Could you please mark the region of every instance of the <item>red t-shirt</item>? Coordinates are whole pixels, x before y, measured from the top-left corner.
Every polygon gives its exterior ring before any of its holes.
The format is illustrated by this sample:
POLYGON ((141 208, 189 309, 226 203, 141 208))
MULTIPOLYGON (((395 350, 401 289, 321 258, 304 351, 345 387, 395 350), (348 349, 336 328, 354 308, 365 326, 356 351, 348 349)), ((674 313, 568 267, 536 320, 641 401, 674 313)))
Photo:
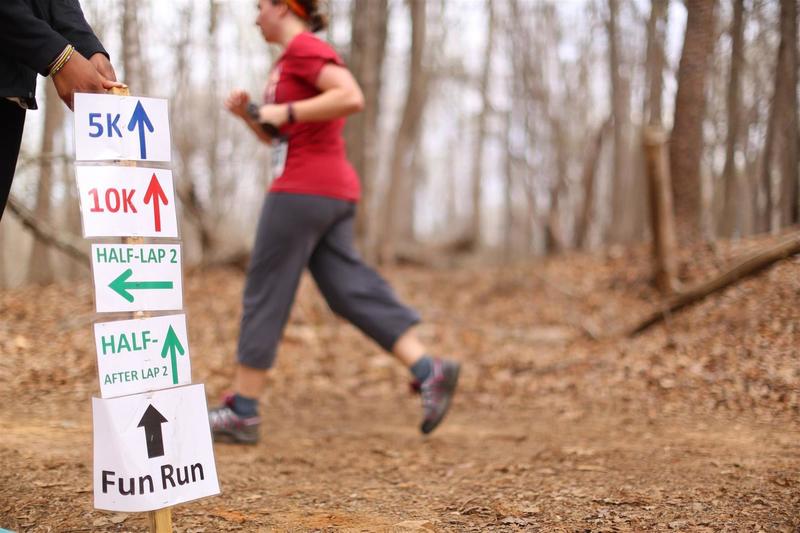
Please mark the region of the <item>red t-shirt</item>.
MULTIPOLYGON (((345 118, 326 121, 285 124, 280 131, 289 137, 287 155, 283 173, 274 179, 269 191, 325 196, 356 202, 360 196, 360 186, 357 174, 346 158, 345 145, 342 134, 345 118)), ((309 32, 304 32, 293 38, 272 69, 264 96, 265 103, 286 103, 311 98, 321 93, 315 84, 323 66, 329 63, 344 66, 343 61, 329 45, 309 32)))

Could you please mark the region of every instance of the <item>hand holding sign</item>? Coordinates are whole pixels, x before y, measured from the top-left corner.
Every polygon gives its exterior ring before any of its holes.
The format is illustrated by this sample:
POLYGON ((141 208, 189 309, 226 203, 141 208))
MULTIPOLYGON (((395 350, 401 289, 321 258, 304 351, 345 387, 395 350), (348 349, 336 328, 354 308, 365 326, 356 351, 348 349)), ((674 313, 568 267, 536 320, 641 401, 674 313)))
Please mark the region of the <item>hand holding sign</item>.
POLYGON ((102 93, 114 87, 125 87, 122 83, 109 79, 98 71, 94 64, 84 57, 79 52, 75 51, 63 67, 52 79, 59 96, 69 108, 73 110, 73 97, 75 93, 102 93))

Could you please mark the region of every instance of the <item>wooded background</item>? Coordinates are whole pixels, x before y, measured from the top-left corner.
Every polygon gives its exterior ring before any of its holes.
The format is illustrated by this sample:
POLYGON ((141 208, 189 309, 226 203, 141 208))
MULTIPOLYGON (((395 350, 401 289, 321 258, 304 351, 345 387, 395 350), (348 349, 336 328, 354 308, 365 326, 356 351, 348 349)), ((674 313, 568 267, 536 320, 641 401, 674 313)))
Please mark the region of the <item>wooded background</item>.
MULTIPOLYGON (((385 262, 418 258, 429 251, 484 254, 503 260, 650 240, 648 182, 641 142, 644 126, 663 128, 668 134, 667 154, 679 244, 776 231, 798 222, 797 0, 595 0, 558 2, 539 0, 333 0, 327 3, 332 25, 323 36, 338 49, 361 84, 366 97, 366 110, 350 118, 346 129, 348 151, 365 189, 358 220, 359 247, 370 261, 385 262)), ((83 0, 83 11, 110 52, 119 78, 130 85, 132 94, 169 98, 174 172, 187 263, 209 265, 246 258, 269 175, 269 150, 221 106, 223 97, 234 87, 245 87, 257 100, 278 50, 265 45, 254 23, 256 11, 253 1, 178 0, 166 4, 149 0, 83 0)), ((29 112, 10 208, 0 225, 0 287, 88 276, 88 263, 57 250, 20 223, 27 210, 39 230, 84 249, 74 176, 71 118, 48 81, 39 81, 40 111, 29 112)))

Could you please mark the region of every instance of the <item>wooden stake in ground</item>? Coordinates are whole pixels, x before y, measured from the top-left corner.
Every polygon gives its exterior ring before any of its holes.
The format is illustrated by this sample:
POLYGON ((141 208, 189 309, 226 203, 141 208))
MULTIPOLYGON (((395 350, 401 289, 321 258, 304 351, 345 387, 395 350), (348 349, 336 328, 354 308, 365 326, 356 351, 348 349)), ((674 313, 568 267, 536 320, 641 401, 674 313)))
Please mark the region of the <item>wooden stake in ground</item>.
POLYGON ((664 293, 673 294, 679 291, 679 282, 677 276, 677 264, 676 255, 677 245, 668 159, 666 149, 666 135, 660 126, 649 126, 644 129, 643 136, 643 143, 649 186, 651 225, 653 237, 653 250, 655 262, 655 278, 657 287, 664 293))
MULTIPOLYGON (((148 520, 149 528, 151 533, 172 533, 171 507, 148 512, 148 520)), ((130 96, 130 90, 127 87, 123 88, 111 88, 111 94, 118 96, 130 96)), ((123 238, 125 244, 142 244, 144 240, 143 238, 123 238)), ((150 314, 140 311, 132 314, 134 318, 144 318, 150 314)), ((122 164, 129 166, 136 166, 136 162, 132 161, 127 161, 122 164)))

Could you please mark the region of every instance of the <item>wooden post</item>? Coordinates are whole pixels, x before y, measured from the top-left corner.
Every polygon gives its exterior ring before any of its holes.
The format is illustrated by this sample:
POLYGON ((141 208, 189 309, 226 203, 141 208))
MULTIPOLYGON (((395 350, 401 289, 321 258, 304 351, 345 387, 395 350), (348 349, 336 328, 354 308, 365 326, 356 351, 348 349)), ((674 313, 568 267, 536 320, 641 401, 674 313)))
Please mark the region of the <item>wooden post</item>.
MULTIPOLYGON (((166 508, 148 512, 148 521, 150 533, 172 533, 172 529, 171 508, 166 508)), ((123 88, 111 88, 111 94, 118 96, 130 96, 130 90, 127 87, 123 88)), ((143 244, 144 239, 140 237, 127 237, 123 239, 125 244, 143 244)), ((146 318, 150 314, 142 311, 138 311, 132 314, 133 318, 146 318)), ((137 163, 133 161, 127 161, 122 164, 129 166, 137 167, 137 163)))
POLYGON ((664 293, 676 293, 681 289, 677 276, 677 243, 669 167, 666 146, 666 135, 661 126, 646 126, 643 133, 643 145, 649 185, 649 193, 655 267, 655 279, 657 287, 664 293))

